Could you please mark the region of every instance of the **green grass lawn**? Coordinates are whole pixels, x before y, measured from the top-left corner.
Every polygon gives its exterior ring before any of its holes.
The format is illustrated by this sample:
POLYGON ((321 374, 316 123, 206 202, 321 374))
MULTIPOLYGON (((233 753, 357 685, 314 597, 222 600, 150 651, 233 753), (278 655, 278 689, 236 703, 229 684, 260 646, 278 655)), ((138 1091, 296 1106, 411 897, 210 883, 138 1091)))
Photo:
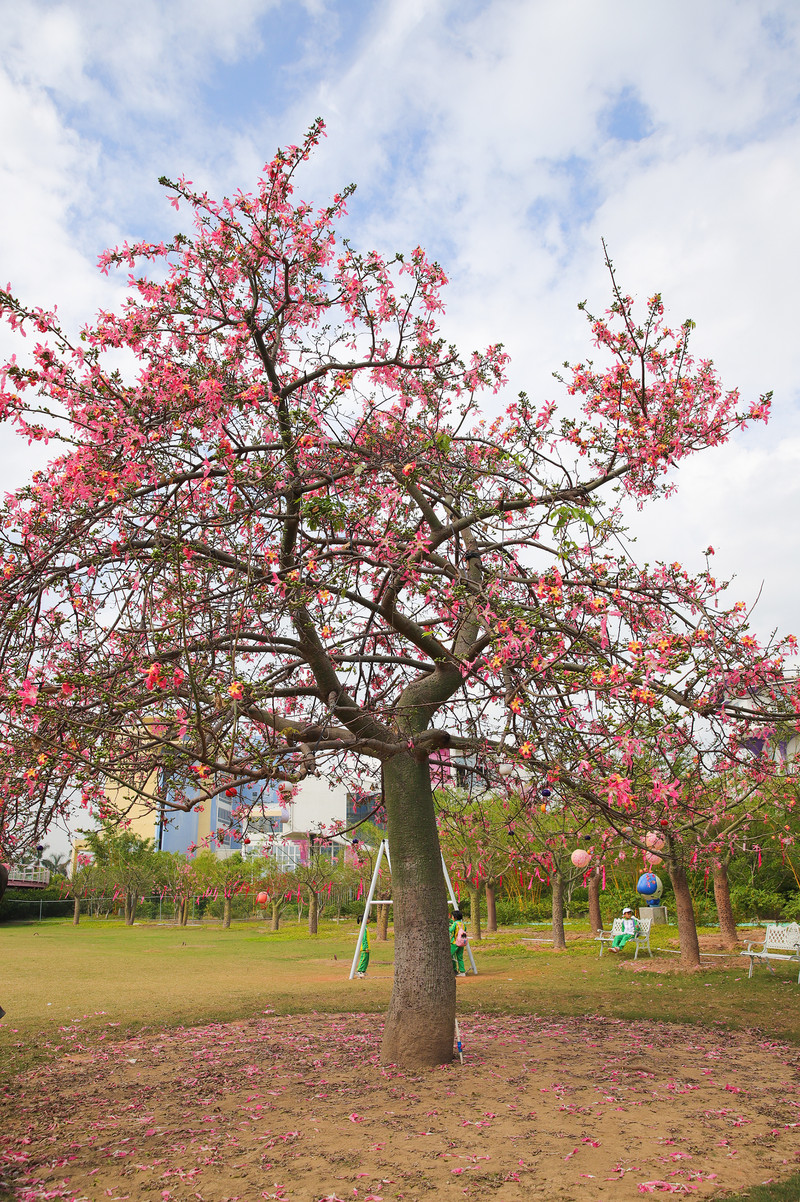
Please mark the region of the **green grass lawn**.
MULTIPOLYGON (((280 1013, 353 1011, 382 1012, 388 1003, 392 973, 392 943, 379 944, 373 936, 371 965, 366 980, 347 980, 357 932, 354 923, 324 922, 316 938, 292 921, 274 935, 257 924, 239 924, 226 931, 215 925, 179 927, 140 924, 130 929, 105 919, 85 920, 76 928, 67 920, 0 926, 0 1003, 8 1013, 0 1028, 0 1045, 34 1042, 79 1019, 84 1028, 118 1022, 126 1029, 236 1020, 270 1008, 280 1013)), ((800 1000, 791 966, 779 966, 774 976, 762 968, 748 981, 747 963, 742 957, 733 969, 717 967, 691 974, 630 972, 631 955, 598 958, 596 945, 589 937, 570 943, 568 951, 556 955, 546 942, 547 929, 512 928, 473 945, 479 975, 458 981, 460 1008, 503 1013, 600 1014, 765 1030, 782 1039, 800 1043, 800 1000)), ((666 950, 677 938, 673 927, 658 930, 653 940, 657 963, 675 966, 678 958, 666 950)))

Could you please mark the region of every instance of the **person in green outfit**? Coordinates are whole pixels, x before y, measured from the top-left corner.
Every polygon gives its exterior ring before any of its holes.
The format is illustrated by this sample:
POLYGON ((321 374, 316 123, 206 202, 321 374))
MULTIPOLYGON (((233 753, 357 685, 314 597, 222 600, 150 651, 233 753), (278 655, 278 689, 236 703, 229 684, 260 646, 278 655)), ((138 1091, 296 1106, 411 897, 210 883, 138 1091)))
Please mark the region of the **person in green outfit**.
POLYGON ((370 949, 368 928, 365 923, 361 944, 361 953, 357 969, 357 977, 364 978, 369 962, 370 956, 370 949))
POLYGON ((464 961, 464 949, 467 944, 467 934, 461 911, 456 909, 452 915, 452 920, 449 927, 452 960, 455 974, 462 977, 466 976, 464 961))
POLYGON ((640 928, 638 920, 634 917, 633 910, 629 907, 625 907, 622 912, 622 933, 614 937, 610 949, 613 952, 618 952, 624 947, 626 943, 632 940, 639 934, 640 928))

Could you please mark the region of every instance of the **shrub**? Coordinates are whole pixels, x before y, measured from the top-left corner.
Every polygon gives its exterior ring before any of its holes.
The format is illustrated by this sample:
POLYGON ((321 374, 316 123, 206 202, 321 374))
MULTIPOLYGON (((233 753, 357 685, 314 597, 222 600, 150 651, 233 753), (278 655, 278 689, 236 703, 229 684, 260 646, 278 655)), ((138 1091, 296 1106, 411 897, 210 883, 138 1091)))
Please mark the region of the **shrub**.
POLYGON ((63 899, 57 889, 49 889, 32 891, 28 889, 11 889, 6 892, 0 904, 0 923, 5 922, 38 920, 41 912, 42 918, 63 917, 73 912, 73 903, 71 899, 63 899))
POLYGON ((784 895, 782 914, 783 920, 800 922, 800 892, 795 891, 787 895, 784 895))
POLYGON ((731 901, 735 921, 752 921, 760 918, 777 920, 782 916, 787 905, 787 897, 781 893, 746 884, 733 886, 730 891, 731 901))
POLYGON ((526 923, 547 921, 551 918, 552 910, 551 896, 547 895, 537 900, 519 900, 507 898, 498 899, 496 905, 498 925, 503 926, 526 923))

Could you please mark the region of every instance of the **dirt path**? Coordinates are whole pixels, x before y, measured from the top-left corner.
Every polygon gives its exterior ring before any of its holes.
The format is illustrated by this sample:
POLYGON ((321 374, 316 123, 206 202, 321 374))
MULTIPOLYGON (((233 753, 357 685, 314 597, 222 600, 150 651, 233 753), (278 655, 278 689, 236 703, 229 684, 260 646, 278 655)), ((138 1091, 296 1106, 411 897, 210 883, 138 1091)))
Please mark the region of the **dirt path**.
POLYGON ((84 1041, 79 1025, 68 1031, 58 1060, 17 1080, 2 1101, 5 1172, 19 1202, 43 1199, 151 1199, 163 1202, 287 1199, 298 1202, 487 1198, 510 1202, 532 1197, 623 1202, 656 1192, 704 1197, 790 1174, 800 1166, 800 1050, 753 1035, 608 1019, 462 1018, 466 1062, 416 1075, 378 1066, 378 1021, 367 1015, 279 1018, 265 1015, 248 1022, 186 1029, 114 1043, 115 1031, 84 1041))

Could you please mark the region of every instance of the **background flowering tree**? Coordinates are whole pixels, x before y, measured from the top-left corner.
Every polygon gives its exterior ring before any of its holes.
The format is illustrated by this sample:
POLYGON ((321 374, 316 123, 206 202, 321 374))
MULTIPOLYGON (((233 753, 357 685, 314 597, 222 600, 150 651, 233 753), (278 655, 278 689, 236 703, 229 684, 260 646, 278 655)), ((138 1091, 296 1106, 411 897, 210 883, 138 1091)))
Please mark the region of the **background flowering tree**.
POLYGON ((515 866, 515 856, 509 832, 509 806, 491 791, 476 793, 466 789, 446 788, 438 790, 436 796, 440 838, 449 873, 456 889, 466 891, 470 901, 470 939, 481 940, 482 932, 480 906, 481 896, 485 893, 487 906, 487 931, 497 931, 496 893, 508 871, 515 866))
POLYGON ((82 899, 90 897, 96 893, 98 884, 101 879, 101 874, 91 855, 82 853, 77 856, 75 869, 70 878, 65 878, 60 884, 61 895, 73 899, 73 925, 79 925, 80 919, 80 904, 82 899))
POLYGON ((86 870, 86 879, 93 879, 96 886, 100 883, 113 892, 114 900, 119 900, 123 909, 125 924, 133 927, 140 898, 149 893, 159 874, 159 854, 155 852, 151 841, 142 838, 127 830, 118 829, 106 821, 101 829, 82 832, 86 844, 93 858, 92 866, 86 870))
MULTIPOLYGON (((631 301, 616 288, 610 313, 590 323, 602 364, 580 364, 567 377, 569 414, 559 425, 551 402, 536 407, 523 394, 490 423, 478 403, 502 386, 505 358, 500 345, 462 359, 437 327, 445 275, 420 249, 389 260, 336 239, 348 191, 320 210, 293 196, 298 169, 321 134, 316 124, 303 145, 277 154, 253 192, 216 202, 184 180, 166 184, 176 207, 187 209, 193 228, 167 244, 124 246, 103 256, 101 266, 130 269, 130 297, 72 341, 51 313, 26 309, 8 292, 0 293, 3 316, 27 340, 1 373, 1 412, 27 439, 61 441, 64 453, 3 506, 1 553, 2 827, 5 846, 29 840, 76 792, 85 805, 108 814, 111 780, 140 803, 190 808, 233 786, 358 770, 365 759, 381 761, 393 870, 396 977, 382 1045, 385 1060, 432 1065, 452 1058, 455 997, 429 756, 448 744, 473 753, 489 777, 506 749, 558 776, 558 739, 564 726, 589 732, 609 719, 590 710, 597 694, 649 712, 664 700, 709 726, 733 680, 749 687, 781 667, 748 636, 744 612, 713 609, 720 591, 708 574, 692 581, 675 565, 649 572, 621 555, 614 487, 642 501, 665 489, 665 472, 690 452, 721 442, 749 418, 766 418, 767 398, 741 411, 738 395, 723 391, 709 362, 693 363, 688 350, 691 323, 670 330, 656 295, 637 322, 631 301)), ((610 796, 610 775, 602 764, 594 795, 610 796)), ((575 780, 589 792, 587 768, 575 780)))
MULTIPOLYGON (((683 706, 682 679, 698 670, 694 656, 688 665, 673 662, 671 679, 658 679, 652 660, 633 687, 618 689, 616 679, 610 694, 599 688, 586 704, 582 722, 574 714, 557 729, 542 726, 535 705, 526 710, 527 745, 531 750, 525 764, 535 766, 549 784, 556 785, 576 825, 584 824, 592 837, 588 846, 593 865, 640 858, 640 870, 667 871, 673 888, 683 966, 699 968, 700 952, 689 882, 690 870, 706 867, 714 871, 715 891, 724 941, 735 947, 736 939, 727 887, 725 865, 754 825, 775 819, 784 812, 796 787, 797 764, 765 755, 754 758, 748 750, 753 730, 728 721, 722 699, 694 707, 683 706), (645 707, 640 704, 642 689, 649 693, 645 707)), ((794 704, 795 680, 776 681, 772 687, 794 704)), ((779 659, 768 657, 750 671, 770 674, 779 667, 779 659)), ((650 638, 675 645, 676 635, 666 636, 663 627, 650 638)), ((727 678, 738 687, 740 668, 731 663, 727 678)), ((597 682, 611 674, 598 666, 593 674, 597 682)), ((714 670, 713 662, 704 667, 706 682, 714 670)), ((641 644, 635 643, 635 655, 642 655, 641 644)))
POLYGON ((258 874, 255 887, 258 891, 257 897, 263 897, 257 904, 270 907, 270 931, 279 931, 281 916, 291 897, 292 889, 296 887, 293 874, 281 868, 271 854, 267 854, 257 867, 258 874))
POLYGON ((225 930, 231 927, 233 899, 239 894, 247 890, 251 877, 250 866, 244 862, 239 852, 224 858, 218 858, 211 849, 202 849, 190 863, 193 876, 200 887, 201 897, 222 898, 222 925, 225 930))
POLYGON ((313 935, 317 935, 320 912, 324 906, 326 897, 330 895, 336 871, 336 861, 332 858, 330 841, 319 835, 310 833, 300 846, 301 856, 293 871, 292 875, 297 891, 298 905, 302 889, 308 902, 308 932, 313 935))

